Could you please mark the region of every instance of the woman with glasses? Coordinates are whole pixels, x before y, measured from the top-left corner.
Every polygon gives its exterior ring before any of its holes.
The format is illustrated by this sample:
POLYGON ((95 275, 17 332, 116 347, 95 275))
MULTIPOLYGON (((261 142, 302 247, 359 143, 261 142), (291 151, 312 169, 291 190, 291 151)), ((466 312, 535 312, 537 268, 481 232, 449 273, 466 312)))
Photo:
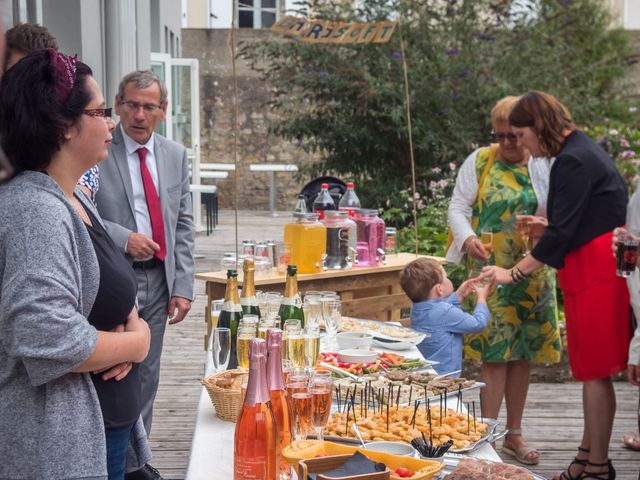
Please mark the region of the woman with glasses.
MULTIPOLYGON (((533 157, 517 145, 517 140, 508 123, 508 114, 518 98, 511 96, 498 100, 491 113, 493 128, 497 143, 477 149, 465 161, 459 171, 449 209, 448 218, 453 240, 447 252, 447 261, 457 263, 465 262, 469 271, 479 272, 486 264, 511 268, 528 249, 528 245, 518 233, 516 226, 516 216, 546 216, 546 203, 550 167, 548 159, 533 157)), ((550 269, 541 269, 536 275, 516 287, 503 287, 494 289, 487 302, 491 315, 488 327, 482 333, 465 336, 465 358, 482 361, 480 377, 488 386, 481 391, 482 415, 489 418, 497 418, 504 397, 506 401, 508 434, 501 450, 527 465, 538 464, 540 453, 528 445, 523 436, 521 423, 528 389, 531 361, 547 364, 559 362, 561 353, 560 333, 557 324, 557 313, 555 289, 555 273, 550 269)))
POLYGON ((558 269, 559 284, 563 291, 569 361, 573 377, 582 384, 584 428, 577 455, 564 472, 554 478, 563 480, 584 479, 614 479, 616 474, 608 455, 609 445, 616 407, 615 393, 611 376, 627 368, 631 330, 629 296, 624 278, 616 276, 616 263, 610 251, 614 228, 624 225, 628 199, 626 185, 608 154, 574 124, 567 108, 554 97, 543 92, 531 91, 521 97, 509 114, 509 123, 518 138, 518 144, 536 154, 556 157, 550 175, 548 206, 548 225, 532 251, 510 268, 484 267, 498 283, 518 288, 529 278, 548 265, 558 269))
POLYGON ((76 187, 80 175, 107 157, 114 123, 89 66, 52 49, 34 52, 7 72, 0 83, 0 139, 16 175, 0 187, 0 402, 3 411, 0 417, 0 478, 122 478, 129 436, 141 413, 135 396, 139 386, 135 365, 145 359, 150 345, 150 330, 135 308, 136 284, 135 273, 110 240, 92 203, 76 187))

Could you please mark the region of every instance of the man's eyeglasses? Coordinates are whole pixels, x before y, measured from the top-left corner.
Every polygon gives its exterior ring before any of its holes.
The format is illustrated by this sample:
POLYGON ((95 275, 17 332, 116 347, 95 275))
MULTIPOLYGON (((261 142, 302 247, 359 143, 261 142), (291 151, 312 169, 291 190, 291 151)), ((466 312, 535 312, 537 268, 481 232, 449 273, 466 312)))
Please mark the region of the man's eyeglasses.
POLYGON ((492 131, 492 133, 496 139, 500 142, 505 142, 503 141, 508 140, 510 142, 516 142, 517 140, 517 136, 513 133, 503 133, 492 131))
POLYGON ((143 104, 131 101, 124 101, 119 104, 122 106, 128 111, 133 112, 137 112, 141 107, 145 113, 153 114, 163 107, 160 105, 149 103, 145 103, 143 104))
POLYGON ((94 109, 87 109, 83 110, 83 113, 90 116, 96 117, 100 117, 111 118, 112 116, 112 108, 98 108, 94 109))

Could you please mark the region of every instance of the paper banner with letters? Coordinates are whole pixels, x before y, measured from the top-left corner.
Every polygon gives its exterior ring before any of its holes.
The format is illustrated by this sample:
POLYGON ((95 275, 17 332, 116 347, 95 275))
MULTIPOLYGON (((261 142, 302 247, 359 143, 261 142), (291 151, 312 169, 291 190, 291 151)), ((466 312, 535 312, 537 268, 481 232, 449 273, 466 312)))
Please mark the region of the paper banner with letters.
POLYGON ((331 22, 323 20, 311 20, 299 17, 289 16, 284 16, 270 28, 275 32, 288 36, 297 38, 301 41, 312 43, 330 43, 347 44, 370 43, 386 43, 391 39, 398 21, 390 21, 363 23, 357 23, 331 22))

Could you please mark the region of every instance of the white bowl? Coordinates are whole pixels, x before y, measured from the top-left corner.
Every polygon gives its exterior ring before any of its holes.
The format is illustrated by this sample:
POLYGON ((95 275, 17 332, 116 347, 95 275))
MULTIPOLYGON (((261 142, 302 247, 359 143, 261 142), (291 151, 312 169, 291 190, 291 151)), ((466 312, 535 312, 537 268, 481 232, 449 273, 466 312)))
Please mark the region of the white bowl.
POLYGON ((414 457, 416 450, 410 445, 402 442, 380 441, 366 443, 366 450, 377 451, 392 454, 403 456, 407 456, 414 457))
POLYGON ((346 363, 374 363, 377 359, 377 353, 374 351, 370 351, 354 349, 348 349, 346 350, 340 350, 338 353, 338 361, 346 363))
POLYGON ((340 350, 350 349, 369 350, 373 340, 373 336, 369 333, 360 331, 354 331, 352 332, 342 332, 337 334, 336 339, 340 350))

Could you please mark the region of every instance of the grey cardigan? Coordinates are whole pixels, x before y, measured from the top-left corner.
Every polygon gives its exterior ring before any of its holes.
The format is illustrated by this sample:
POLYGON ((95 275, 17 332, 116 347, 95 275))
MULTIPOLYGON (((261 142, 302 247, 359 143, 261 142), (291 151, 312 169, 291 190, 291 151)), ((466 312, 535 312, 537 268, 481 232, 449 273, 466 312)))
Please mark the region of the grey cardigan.
POLYGON ((89 375, 72 373, 73 369, 85 361, 96 348, 97 330, 86 321, 98 289, 98 265, 91 241, 82 221, 55 182, 44 173, 24 172, 0 187, 0 479, 106 479, 106 456, 104 428, 99 402, 89 375))

